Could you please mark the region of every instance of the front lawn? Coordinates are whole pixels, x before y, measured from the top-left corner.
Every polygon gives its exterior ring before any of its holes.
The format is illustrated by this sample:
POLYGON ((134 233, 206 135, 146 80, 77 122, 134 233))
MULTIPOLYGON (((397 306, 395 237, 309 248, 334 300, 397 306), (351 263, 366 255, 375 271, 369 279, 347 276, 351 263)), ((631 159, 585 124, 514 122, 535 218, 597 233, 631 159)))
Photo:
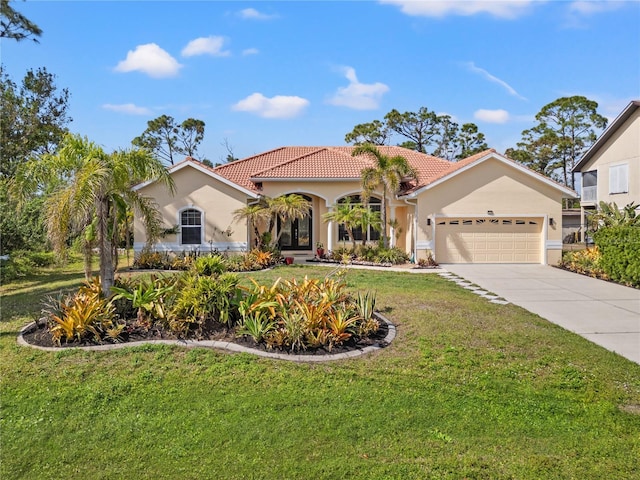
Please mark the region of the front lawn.
MULTIPOLYGON (((433 274, 420 274, 350 270, 345 277, 351 289, 377 291, 377 306, 398 326, 398 336, 388 348, 367 356, 321 364, 302 364, 210 350, 149 345, 109 352, 66 350, 50 353, 17 346, 16 332, 37 315, 41 296, 81 284, 81 265, 65 270, 50 270, 17 284, 2 285, 0 340, 1 417, 0 422, 0 478, 14 479, 77 478, 192 479, 215 478, 295 479, 346 478, 384 479, 467 478, 505 479, 574 478, 630 479, 640 477, 640 367, 513 305, 496 305, 433 274)), ((325 277, 328 268, 296 265, 246 275, 268 284, 278 278, 325 277)))

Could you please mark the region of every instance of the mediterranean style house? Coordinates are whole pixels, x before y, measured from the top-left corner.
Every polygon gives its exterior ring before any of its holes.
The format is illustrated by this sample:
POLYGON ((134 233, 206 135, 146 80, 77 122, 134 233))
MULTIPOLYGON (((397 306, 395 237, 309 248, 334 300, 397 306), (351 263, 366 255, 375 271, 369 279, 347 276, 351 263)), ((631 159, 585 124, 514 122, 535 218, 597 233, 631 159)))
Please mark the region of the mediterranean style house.
MULTIPOLYGON (((395 220, 390 236, 394 245, 404 250, 416 260, 432 254, 438 263, 523 263, 554 264, 560 260, 562 245, 562 198, 578 198, 575 192, 509 159, 493 150, 486 150, 456 163, 396 146, 380 146, 378 151, 387 156, 403 156, 418 173, 418 180, 402 184, 401 190, 388 201, 388 220, 395 220)), ((234 211, 258 201, 262 195, 274 198, 282 195, 299 194, 309 200, 311 207, 307 217, 276 226, 281 233, 279 247, 291 255, 312 255, 319 241, 327 251, 350 245, 343 225, 323 221, 323 215, 342 201, 360 202, 362 170, 374 163, 367 155, 352 157, 353 146, 332 147, 282 147, 213 168, 208 167, 190 157, 168 169, 177 189, 173 196, 159 183, 148 182, 135 187, 143 194, 155 199, 167 228, 178 225, 178 234, 169 235, 152 245, 153 249, 178 252, 193 250, 243 251, 253 246, 253 232, 245 222, 234 222, 234 211)), ((148 243, 140 219, 135 218, 135 250, 140 250, 148 243)), ((374 243, 380 234, 371 229, 355 231, 353 236, 374 243)), ((368 209, 381 210, 381 192, 374 193, 368 203, 368 209)))
POLYGON ((581 207, 582 230, 586 231, 586 213, 595 211, 601 201, 608 203, 616 203, 621 208, 633 202, 640 205, 640 101, 636 100, 629 103, 619 116, 612 122, 580 160, 573 170, 573 174, 581 174, 581 207))

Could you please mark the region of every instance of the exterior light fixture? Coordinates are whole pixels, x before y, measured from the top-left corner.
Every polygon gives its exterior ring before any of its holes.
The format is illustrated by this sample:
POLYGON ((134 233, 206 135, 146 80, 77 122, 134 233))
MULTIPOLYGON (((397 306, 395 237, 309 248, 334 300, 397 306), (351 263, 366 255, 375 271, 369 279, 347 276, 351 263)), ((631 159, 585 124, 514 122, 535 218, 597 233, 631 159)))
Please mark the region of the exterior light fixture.
POLYGON ((487 214, 492 216, 493 214, 494 216, 494 212, 493 210, 489 210, 488 209, 487 214))

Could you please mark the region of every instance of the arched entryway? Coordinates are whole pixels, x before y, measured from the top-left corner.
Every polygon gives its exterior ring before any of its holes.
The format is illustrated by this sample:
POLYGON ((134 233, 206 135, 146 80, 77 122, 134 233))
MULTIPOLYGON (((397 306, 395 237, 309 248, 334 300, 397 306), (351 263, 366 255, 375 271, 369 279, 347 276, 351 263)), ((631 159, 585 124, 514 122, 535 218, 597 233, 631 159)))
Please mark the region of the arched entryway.
MULTIPOLYGON (((281 251, 302 250, 312 250, 312 246, 313 218, 312 209, 310 209, 307 216, 301 219, 289 220, 283 222, 278 219, 278 231, 280 234, 279 247, 281 251)), ((306 195, 300 195, 311 203, 312 198, 306 195)))

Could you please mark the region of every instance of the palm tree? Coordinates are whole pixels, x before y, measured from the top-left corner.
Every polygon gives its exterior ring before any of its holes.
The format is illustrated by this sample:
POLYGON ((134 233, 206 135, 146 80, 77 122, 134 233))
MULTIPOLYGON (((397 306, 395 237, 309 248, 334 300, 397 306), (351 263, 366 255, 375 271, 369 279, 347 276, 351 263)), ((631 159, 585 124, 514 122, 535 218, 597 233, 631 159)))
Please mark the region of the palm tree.
POLYGON ((410 166, 407 160, 401 156, 396 156, 390 157, 381 153, 378 148, 370 144, 364 144, 354 148, 352 156, 365 155, 371 157, 374 162, 374 166, 362 169, 362 178, 361 183, 363 190, 363 195, 365 202, 376 189, 382 188, 381 219, 383 239, 383 244, 386 249, 389 245, 389 240, 387 232, 387 203, 389 195, 397 193, 402 182, 408 179, 417 179, 417 173, 414 168, 410 166))
POLYGON ((335 204, 330 211, 322 215, 323 220, 326 222, 332 221, 343 225, 353 243, 353 249, 355 250, 356 246, 356 242, 353 229, 358 226, 358 213, 356 207, 351 203, 351 199, 348 197, 345 201, 335 204))
POLYGON ((234 211, 234 221, 244 221, 248 223, 249 228, 253 228, 254 236, 254 241, 255 247, 260 246, 262 236, 259 229, 260 224, 267 222, 271 219, 272 215, 268 207, 268 203, 263 199, 257 203, 248 205, 234 211))
POLYGON ((381 220, 381 212, 372 210, 359 204, 355 209, 356 221, 357 226, 361 228, 363 233, 362 238, 362 245, 365 246, 367 239, 367 233, 370 226, 377 231, 380 231, 382 227, 381 220))
POLYGON ((57 153, 27 162, 18 177, 17 185, 42 190, 48 188, 51 192, 45 212, 47 231, 55 251, 64 256, 68 239, 74 234, 83 233, 90 237, 89 233, 94 227, 100 258, 100 271, 101 287, 104 294, 109 295, 114 282, 115 271, 117 264, 117 246, 120 235, 119 226, 128 209, 134 208, 142 220, 149 242, 155 240, 160 232, 162 220, 155 203, 151 198, 143 196, 132 188, 136 184, 150 180, 162 181, 173 192, 173 183, 162 163, 145 150, 122 150, 107 154, 98 146, 84 137, 68 134, 64 139, 57 153))

